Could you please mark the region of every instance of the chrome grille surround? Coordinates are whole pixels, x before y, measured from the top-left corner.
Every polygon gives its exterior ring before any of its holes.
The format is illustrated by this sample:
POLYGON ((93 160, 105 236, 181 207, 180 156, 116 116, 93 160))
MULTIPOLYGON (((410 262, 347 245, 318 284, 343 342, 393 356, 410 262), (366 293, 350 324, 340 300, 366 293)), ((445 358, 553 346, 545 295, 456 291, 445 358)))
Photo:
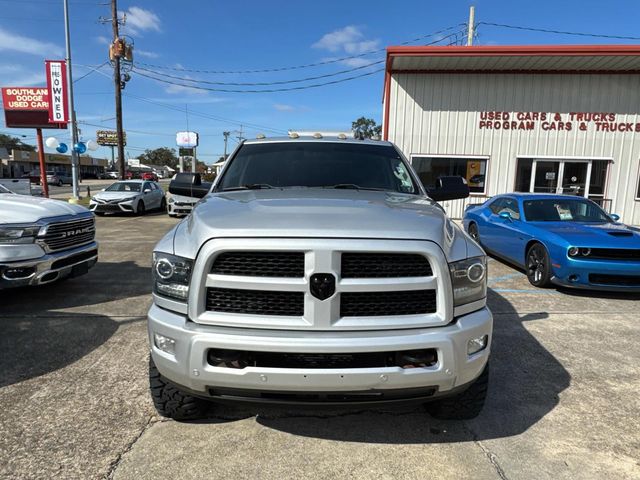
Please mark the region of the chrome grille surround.
POLYGON ((447 261, 438 245, 430 241, 358 239, 245 238, 211 239, 203 245, 194 265, 188 303, 188 316, 196 323, 222 326, 267 329, 308 330, 330 331, 339 330, 372 330, 417 328, 447 325, 453 318, 453 301, 447 261), (236 289, 279 292, 300 292, 304 294, 304 312, 303 316, 260 315, 207 311, 207 288, 236 289), (305 252, 305 272, 303 278, 239 276, 209 273, 216 258, 220 253, 237 251, 292 252, 305 252), (431 313, 402 315, 350 316, 340 317, 340 294, 350 292, 403 292, 417 290, 435 290, 436 309, 431 313), (342 252, 379 253, 404 253, 424 255, 432 267, 432 276, 389 278, 340 278, 342 252), (315 273, 329 273, 336 277, 336 294, 325 300, 320 300, 310 294, 309 279, 315 273))
POLYGON ((95 237, 95 218, 92 213, 88 213, 84 214, 46 219, 37 237, 36 242, 48 253, 56 252, 85 245, 94 241, 95 237))

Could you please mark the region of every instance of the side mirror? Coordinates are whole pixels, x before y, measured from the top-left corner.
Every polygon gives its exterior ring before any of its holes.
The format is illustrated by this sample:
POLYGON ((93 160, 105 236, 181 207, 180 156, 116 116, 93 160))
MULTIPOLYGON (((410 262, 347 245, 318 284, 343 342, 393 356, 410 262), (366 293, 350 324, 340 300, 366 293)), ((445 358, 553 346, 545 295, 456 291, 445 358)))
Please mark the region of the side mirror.
POLYGON ((620 220, 620 216, 616 214, 611 214, 610 217, 616 222, 618 222, 620 220))
POLYGON ((459 176, 445 176, 437 178, 436 188, 427 189, 428 195, 435 201, 442 201, 467 198, 470 193, 469 187, 464 178, 459 176))
POLYGON ((202 198, 206 196, 211 188, 212 184, 207 182, 196 185, 181 183, 176 180, 172 180, 169 186, 169 191, 171 194, 184 196, 189 197, 198 198, 202 198))
POLYGON ((499 217, 506 220, 511 220, 512 218, 511 214, 510 213, 506 211, 503 211, 499 213, 499 217))
POLYGON ((144 193, 146 194, 151 192, 151 189, 147 188, 148 189, 144 189, 143 193, 144 193))

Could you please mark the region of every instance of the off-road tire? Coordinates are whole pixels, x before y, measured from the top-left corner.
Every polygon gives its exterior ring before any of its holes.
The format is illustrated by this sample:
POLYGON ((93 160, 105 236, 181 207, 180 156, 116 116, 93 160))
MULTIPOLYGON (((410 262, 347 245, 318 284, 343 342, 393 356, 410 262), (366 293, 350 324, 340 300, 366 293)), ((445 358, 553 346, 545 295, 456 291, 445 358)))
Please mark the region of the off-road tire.
POLYGON ((489 364, 487 364, 481 374, 467 390, 455 396, 446 398, 425 404, 428 413, 435 418, 446 420, 465 420, 474 418, 478 416, 483 408, 488 389, 489 375, 489 364))
POLYGON ((527 251, 525 261, 525 266, 527 278, 531 285, 540 288, 548 288, 551 284, 552 270, 549 255, 545 247, 540 243, 534 243, 527 251), (537 268, 540 271, 536 272, 537 268))
POLYGON ((160 374, 151 357, 149 359, 149 383, 151 396, 155 407, 158 413, 162 416, 176 420, 194 420, 203 418, 205 415, 209 406, 209 402, 193 396, 181 391, 170 383, 160 374))

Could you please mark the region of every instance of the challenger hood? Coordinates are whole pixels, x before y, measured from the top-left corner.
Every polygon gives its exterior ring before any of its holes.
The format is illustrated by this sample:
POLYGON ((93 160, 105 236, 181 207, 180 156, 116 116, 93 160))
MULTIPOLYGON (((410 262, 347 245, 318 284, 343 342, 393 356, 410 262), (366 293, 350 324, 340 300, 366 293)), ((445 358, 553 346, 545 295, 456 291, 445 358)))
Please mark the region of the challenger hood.
POLYGON ((531 224, 546 231, 557 235, 565 240, 572 246, 580 246, 598 248, 640 248, 640 230, 623 224, 613 223, 595 224, 572 222, 531 222, 531 224))
POLYGON ((33 223, 40 219, 50 217, 66 215, 75 215, 89 211, 82 206, 70 204, 64 201, 14 194, 0 194, 0 224, 5 223, 33 223))
POLYGON ((420 196, 361 190, 343 190, 312 188, 253 190, 212 194, 204 198, 195 208, 193 212, 176 230, 174 245, 176 254, 192 257, 202 243, 212 238, 239 237, 358 238, 432 240, 440 245, 449 257, 466 255, 466 243, 458 228, 449 221, 440 207, 429 199, 420 196), (456 248, 456 236, 460 241, 456 248), (453 254, 454 249, 460 251, 453 254))

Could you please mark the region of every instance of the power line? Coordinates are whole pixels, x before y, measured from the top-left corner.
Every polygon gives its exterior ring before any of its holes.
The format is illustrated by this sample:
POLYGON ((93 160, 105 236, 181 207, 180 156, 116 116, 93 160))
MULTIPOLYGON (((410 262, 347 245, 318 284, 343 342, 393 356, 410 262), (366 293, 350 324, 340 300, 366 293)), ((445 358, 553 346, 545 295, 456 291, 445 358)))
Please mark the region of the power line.
MULTIPOLYGON (((189 114, 203 118, 217 121, 228 124, 249 126, 257 131, 268 131, 280 134, 287 134, 285 130, 274 129, 263 125, 221 117, 193 110, 189 110, 189 114)), ((165 103, 152 100, 144 97, 129 93, 123 92, 123 96, 158 106, 183 113, 186 112, 184 108, 179 107, 165 103)), ((109 78, 111 78, 111 76, 99 70, 94 70, 99 74, 109 78)))
POLYGON ((143 74, 138 70, 134 71, 139 75, 162 83, 200 90, 209 91, 231 93, 268 93, 303 90, 337 84, 365 77, 384 71, 384 68, 380 68, 372 71, 353 76, 327 82, 294 87, 290 87, 271 89, 251 90, 225 89, 206 87, 194 85, 188 85, 155 77, 147 74, 143 74))
POLYGON ((484 25, 505 28, 528 31, 566 35, 601 38, 632 40, 640 40, 640 37, 600 34, 581 32, 562 31, 543 28, 530 27, 487 22, 479 22, 476 26, 484 25))
POLYGON ((82 76, 78 78, 73 81, 74 84, 85 78, 93 73, 97 72, 97 71, 108 63, 107 61, 106 61, 101 64, 94 68, 94 67, 82 65, 79 65, 75 64, 78 66, 82 66, 90 69, 90 71, 82 76))
MULTIPOLYGON (((224 74, 240 74, 269 73, 315 67, 341 62, 347 60, 359 58, 369 55, 386 51, 386 47, 365 52, 359 54, 312 63, 292 66, 270 68, 250 70, 217 70, 195 69, 162 65, 152 64, 141 62, 136 63, 142 66, 167 70, 195 73, 224 74)), ((417 42, 426 38, 434 37, 466 25, 467 24, 457 24, 435 32, 417 37, 413 39, 399 43, 399 45, 406 45, 417 42)), ((439 39, 438 42, 455 35, 459 35, 463 31, 460 31, 439 39)))
POLYGON ((244 82, 217 82, 204 80, 200 80, 184 77, 175 76, 162 72, 152 70, 141 67, 134 67, 134 70, 141 70, 145 72, 151 73, 178 80, 201 84, 228 86, 264 86, 279 85, 305 82, 344 74, 374 66, 385 62, 385 60, 380 60, 374 62, 340 71, 322 75, 303 78, 298 79, 268 82, 242 83, 244 82))

